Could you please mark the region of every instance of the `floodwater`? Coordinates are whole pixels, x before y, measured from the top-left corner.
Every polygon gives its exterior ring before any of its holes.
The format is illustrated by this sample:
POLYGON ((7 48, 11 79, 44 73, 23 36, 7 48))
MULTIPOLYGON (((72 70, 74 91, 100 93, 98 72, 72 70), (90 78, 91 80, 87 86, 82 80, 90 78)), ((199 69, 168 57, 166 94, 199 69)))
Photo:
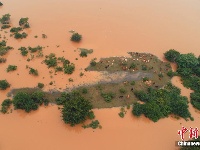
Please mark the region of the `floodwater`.
MULTIPOLYGON (((11 88, 30 87, 35 87, 39 81, 46 84, 45 90, 54 89, 63 89, 81 84, 97 82, 101 78, 98 73, 85 72, 84 69, 89 63, 91 59, 112 56, 127 56, 126 52, 132 51, 147 52, 154 54, 162 59, 165 51, 172 48, 184 53, 191 52, 199 56, 200 41, 200 0, 156 0, 152 1, 148 0, 128 0, 124 1, 104 0, 41 0, 28 1, 26 0, 2 0, 4 6, 0 8, 0 15, 10 13, 12 25, 17 27, 20 17, 29 17, 31 28, 27 30, 28 34, 27 39, 17 40, 9 36, 9 32, 5 33, 1 31, 1 36, 5 35, 8 40, 8 45, 15 48, 6 55, 7 63, 0 65, 0 79, 6 79, 12 84, 11 88), (40 64, 44 58, 35 58, 28 63, 21 55, 17 49, 22 46, 36 46, 38 45, 45 46, 44 55, 47 55, 52 52, 59 56, 63 56, 76 64, 76 70, 73 75, 64 75, 60 72, 50 78, 49 70, 45 64, 40 64), (77 44, 73 43, 69 40, 71 35, 70 30, 74 30, 83 35, 83 41, 77 44), (86 58, 80 58, 77 48, 91 48, 95 51, 86 58), (39 77, 33 77, 27 73, 26 65, 38 69, 39 73, 39 77), (9 63, 18 66, 17 71, 9 73, 5 71, 9 63), (47 35, 48 39, 41 39, 43 33, 47 35), (73 84, 68 82, 68 78, 74 78, 73 84), (55 85, 49 86, 49 81, 55 81, 55 85), (79 77, 80 72, 84 72, 84 77, 79 77), (33 38, 36 34, 39 38, 33 38)), ((173 118, 162 119, 155 124, 144 117, 137 118, 132 116, 129 110, 124 119, 122 119, 118 116, 119 108, 94 110, 97 118, 104 128, 95 130, 90 129, 84 130, 79 126, 72 128, 62 122, 58 108, 55 106, 42 107, 38 110, 27 114, 21 111, 13 111, 12 113, 5 115, 0 114, 0 150, 36 150, 92 149, 98 150, 107 149, 111 150, 132 149, 144 150, 148 149, 157 150, 172 150, 177 149, 174 142, 180 140, 177 131, 183 126, 188 127, 199 127, 200 122, 199 113, 190 106, 190 111, 195 120, 186 122, 184 119, 177 120, 173 118)), ((181 88, 182 95, 189 96, 190 90, 184 88, 181 83, 179 78, 176 77, 171 80, 175 85, 181 88)), ((6 98, 6 94, 10 89, 6 91, 0 91, 0 102, 6 98)))

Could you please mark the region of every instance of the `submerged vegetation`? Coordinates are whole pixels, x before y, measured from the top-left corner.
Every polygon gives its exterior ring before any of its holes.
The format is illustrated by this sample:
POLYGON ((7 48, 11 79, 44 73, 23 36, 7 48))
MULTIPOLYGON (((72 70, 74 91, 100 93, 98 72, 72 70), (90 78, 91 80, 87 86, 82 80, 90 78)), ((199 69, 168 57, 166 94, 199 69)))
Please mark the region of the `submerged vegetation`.
POLYGON ((181 96, 180 93, 180 89, 174 86, 170 83, 169 83, 162 89, 156 89, 148 88, 148 90, 147 92, 141 91, 135 91, 135 94, 138 99, 144 103, 142 104, 138 103, 138 102, 134 104, 133 111, 132 111, 135 116, 139 116, 142 114, 143 114, 148 118, 155 122, 162 118, 167 117, 172 114, 177 115, 175 116, 181 117, 187 120, 189 117, 192 121, 193 119, 188 109, 188 104, 187 97, 181 96))
POLYGON ((33 68, 29 67, 29 74, 31 74, 35 76, 38 76, 38 70, 33 68))
POLYGON ((6 114, 8 110, 12 103, 13 102, 9 99, 6 99, 2 102, 1 107, 1 112, 5 114, 5 112, 6 114))
POLYGON ((72 94, 66 95, 66 97, 62 96, 63 100, 65 99, 64 106, 62 110, 62 117, 64 122, 71 125, 72 126, 77 125, 75 124, 83 123, 86 119, 89 114, 89 113, 92 108, 92 106, 90 102, 84 98, 78 93, 74 92, 70 93, 72 94))
POLYGON ((21 18, 19 21, 19 25, 24 28, 30 28, 30 26, 28 22, 29 18, 25 17, 27 18, 21 18))
MULTIPOLYGON (((191 53, 185 54, 181 54, 178 52, 174 50, 173 49, 173 54, 177 54, 176 55, 176 60, 175 58, 174 61, 177 65, 177 71, 175 74, 179 76, 180 76, 184 86, 188 88, 189 88, 194 91, 194 92, 190 94, 191 102, 192 105, 196 108, 200 110, 200 93, 199 95, 200 87, 200 57, 195 57, 195 55, 191 53)), ((171 58, 165 56, 167 60, 171 61, 171 58)))
POLYGON ((6 42, 7 43, 5 40, 2 40, 0 43, 0 56, 2 56, 8 53, 9 50, 13 49, 13 47, 7 46, 6 42))
POLYGON ((80 42, 82 38, 82 37, 83 36, 78 33, 73 33, 71 37, 71 41, 78 42, 80 42))
POLYGON ((14 71, 17 69, 17 66, 13 65, 9 65, 7 69, 7 72, 14 71))
POLYGON ((22 92, 18 92, 13 98, 13 104, 15 109, 21 109, 27 111, 25 112, 30 112, 32 110, 37 110, 40 105, 45 104, 43 105, 48 105, 49 101, 45 98, 45 94, 44 93, 40 91, 37 91, 32 93, 22 92))
POLYGON ((73 73, 75 69, 75 65, 68 60, 63 57, 58 57, 58 59, 54 53, 49 54, 48 56, 44 56, 47 58, 44 61, 44 62, 48 67, 49 68, 54 68, 55 70, 55 72, 62 71, 66 74, 71 74, 73 73), (62 66, 62 67, 57 65, 61 64, 62 66))
POLYGON ((5 90, 10 87, 10 84, 6 81, 8 80, 0 80, 0 90, 5 90))
POLYGON ((6 15, 3 15, 0 19, 1 24, 9 24, 10 22, 10 16, 12 15, 8 14, 4 14, 6 15))
POLYGON ((87 55, 93 53, 93 49, 91 49, 79 48, 80 52, 79 56, 80 54, 80 57, 87 57, 87 55))

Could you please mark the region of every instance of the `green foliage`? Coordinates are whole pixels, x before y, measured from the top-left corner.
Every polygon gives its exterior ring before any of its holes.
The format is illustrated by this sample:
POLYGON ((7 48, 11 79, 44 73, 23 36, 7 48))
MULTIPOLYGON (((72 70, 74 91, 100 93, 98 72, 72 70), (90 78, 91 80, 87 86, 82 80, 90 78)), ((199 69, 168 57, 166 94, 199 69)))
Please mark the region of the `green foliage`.
POLYGON ((176 75, 176 73, 171 70, 167 72, 167 75, 170 77, 172 77, 176 75))
POLYGON ((193 106, 194 107, 199 110, 200 110, 200 93, 198 92, 194 92, 190 94, 191 102, 191 103, 193 106))
POLYGON ((11 106, 12 102, 10 99, 6 99, 2 102, 1 107, 1 112, 5 114, 6 113, 7 113, 8 108, 11 106))
POLYGON ((35 47, 31 47, 29 46, 28 48, 32 54, 33 53, 38 51, 42 51, 42 46, 39 46, 39 45, 35 47))
POLYGON ((29 18, 25 17, 27 18, 21 18, 19 21, 19 25, 23 27, 24 28, 30 28, 30 26, 28 22, 29 18))
POLYGON ((80 56, 83 57, 87 57, 87 52, 83 51, 81 51, 80 56))
POLYGON ((87 88, 83 88, 82 91, 83 94, 87 94, 88 92, 87 88))
POLYGON ((64 105, 63 109, 62 110, 62 117, 64 122, 73 126, 77 124, 81 123, 85 121, 89 113, 92 108, 92 106, 90 102, 82 97, 79 93, 76 93, 66 98, 68 99, 64 105))
POLYGON ((55 66, 55 71, 58 72, 63 71, 63 67, 57 66, 56 68, 55 66))
POLYGON ((138 103, 134 103, 133 107, 134 109, 132 111, 133 115, 137 116, 137 117, 141 116, 144 112, 143 111, 143 105, 138 103))
POLYGON ((143 82, 149 81, 149 78, 148 77, 144 77, 143 80, 143 82))
POLYGON ((27 34, 24 32, 20 33, 16 32, 14 35, 14 38, 18 39, 22 39, 27 37, 27 34))
POLYGON ((131 85, 135 85, 135 81, 131 81, 130 85, 131 83, 131 85))
POLYGON ((3 18, 0 18, 0 22, 3 24, 9 24, 11 14, 10 16, 10 14, 6 14, 1 17, 3 18))
POLYGON ((120 88, 119 91, 121 94, 125 94, 127 92, 126 89, 122 88, 120 88))
POLYGON ((64 73, 67 74, 72 74, 73 73, 75 69, 75 65, 72 63, 70 64, 68 64, 64 65, 64 73))
POLYGON ((77 33, 73 33, 71 37, 71 41, 77 42, 81 41, 82 37, 83 36, 77 33))
POLYGON ((107 93, 101 93, 101 95, 107 103, 111 102, 112 100, 115 96, 115 94, 111 92, 107 93))
POLYGON ((130 67, 129 68, 133 69, 137 66, 136 65, 135 63, 131 63, 130 67))
POLYGON ((21 48, 17 49, 21 51, 21 55, 26 56, 27 56, 28 52, 27 48, 25 47, 19 47, 21 48))
POLYGON ((187 54, 180 54, 180 55, 177 59, 176 61, 178 66, 178 68, 193 68, 198 65, 199 65, 199 61, 198 60, 194 55, 195 54, 189 53, 187 54))
POLYGON ((6 29, 12 27, 10 25, 6 24, 5 24, 1 26, 1 29, 6 29))
POLYGON ((9 65, 7 69, 7 72, 13 71, 17 69, 17 66, 13 65, 9 65))
POLYGON ((0 43, 0 56, 2 56, 6 54, 7 54, 8 51, 12 49, 13 49, 13 47, 7 46, 5 45, 7 45, 5 40, 2 40, 0 43))
POLYGON ((177 51, 173 49, 170 49, 170 50, 164 53, 165 58, 169 61, 171 62, 175 62, 176 60, 180 55, 181 54, 177 51))
POLYGON ((81 126, 85 129, 86 128, 92 128, 93 129, 100 128, 100 124, 98 120, 94 120, 96 121, 93 121, 89 124, 87 125, 85 125, 81 126))
POLYGON ((143 104, 135 103, 133 109, 132 113, 137 116, 139 116, 142 114, 143 114, 150 119, 155 122, 159 120, 161 118, 167 117, 171 114, 172 114, 176 115, 185 119, 189 118, 191 119, 192 118, 190 113, 188 110, 188 106, 187 97, 181 96, 180 93, 180 89, 174 86, 170 83, 169 83, 162 89, 155 89, 149 88, 147 92, 142 91, 138 91, 134 92, 135 96, 140 100, 146 103, 143 104))
POLYGON ((147 70, 147 66, 146 65, 142 65, 142 70, 146 71, 147 70))
POLYGON ((10 32, 16 33, 23 30, 21 27, 12 27, 10 30, 10 32))
POLYGON ((91 66, 96 66, 97 62, 95 60, 91 60, 90 63, 91 66))
POLYGON ((125 116, 123 112, 119 112, 118 114, 121 118, 125 118, 123 117, 125 116))
POLYGON ((38 76, 38 72, 37 69, 31 68, 30 66, 29 70, 30 68, 29 73, 30 74, 31 74, 35 76, 38 76))
POLYGON ((6 62, 6 58, 4 58, 0 57, 0 63, 5 63, 6 62))
POLYGON ((18 92, 13 98, 13 104, 15 109, 21 109, 27 111, 25 112, 30 112, 32 110, 37 110, 39 106, 43 104, 48 105, 49 101, 45 98, 45 94, 43 92, 37 91, 36 92, 30 93, 22 92, 18 92))
POLYGON ((163 78, 163 74, 161 73, 160 73, 157 75, 161 78, 163 78))
POLYGON ((47 58, 44 60, 45 64, 49 67, 48 68, 57 66, 57 58, 54 53, 53 53, 49 54, 50 55, 45 57, 47 58))
POLYGON ((8 80, 0 80, 0 90, 5 90, 10 87, 10 84, 6 81, 8 80))
POLYGON ((41 89, 44 87, 44 84, 42 83, 38 83, 38 88, 42 88, 41 89))
POLYGON ((88 115, 89 119, 91 119, 91 120, 95 118, 94 112, 92 111, 90 111, 88 115))

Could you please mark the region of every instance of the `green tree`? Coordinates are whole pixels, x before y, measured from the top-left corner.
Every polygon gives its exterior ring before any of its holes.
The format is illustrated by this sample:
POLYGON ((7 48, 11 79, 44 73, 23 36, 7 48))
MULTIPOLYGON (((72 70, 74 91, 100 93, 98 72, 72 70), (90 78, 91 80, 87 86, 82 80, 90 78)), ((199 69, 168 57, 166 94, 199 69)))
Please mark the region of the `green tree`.
POLYGON ((62 115, 63 121, 67 124, 71 124, 69 125, 73 126, 77 124, 81 123, 85 121, 89 113, 92 108, 92 106, 90 102, 78 94, 79 95, 77 95, 68 101, 67 100, 62 110, 62 115))
POLYGON ((0 90, 5 90, 10 87, 10 84, 6 81, 8 80, 0 80, 0 90))
POLYGON ((77 42, 81 41, 82 37, 83 36, 78 33, 73 33, 71 37, 71 41, 77 42))
POLYGON ((164 53, 165 58, 169 61, 171 62, 175 62, 178 57, 179 57, 180 53, 177 51, 173 49, 172 49, 168 50, 168 51, 164 53))

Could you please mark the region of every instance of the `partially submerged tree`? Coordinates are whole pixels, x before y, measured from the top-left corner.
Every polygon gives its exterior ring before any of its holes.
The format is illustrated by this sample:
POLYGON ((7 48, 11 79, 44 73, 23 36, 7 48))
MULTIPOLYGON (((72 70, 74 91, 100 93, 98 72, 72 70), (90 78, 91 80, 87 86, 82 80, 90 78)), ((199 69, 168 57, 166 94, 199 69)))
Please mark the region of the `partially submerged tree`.
POLYGON ((10 87, 10 84, 6 81, 8 80, 0 80, 0 90, 5 90, 10 87))
POLYGON ((62 117, 64 122, 73 126, 80 123, 84 122, 89 114, 89 113, 92 108, 92 106, 90 102, 81 96, 77 93, 74 93, 69 99, 68 101, 67 99, 62 110, 62 117))
POLYGON ((71 41, 78 42, 80 42, 82 38, 82 37, 83 36, 78 33, 73 33, 71 37, 71 41))

